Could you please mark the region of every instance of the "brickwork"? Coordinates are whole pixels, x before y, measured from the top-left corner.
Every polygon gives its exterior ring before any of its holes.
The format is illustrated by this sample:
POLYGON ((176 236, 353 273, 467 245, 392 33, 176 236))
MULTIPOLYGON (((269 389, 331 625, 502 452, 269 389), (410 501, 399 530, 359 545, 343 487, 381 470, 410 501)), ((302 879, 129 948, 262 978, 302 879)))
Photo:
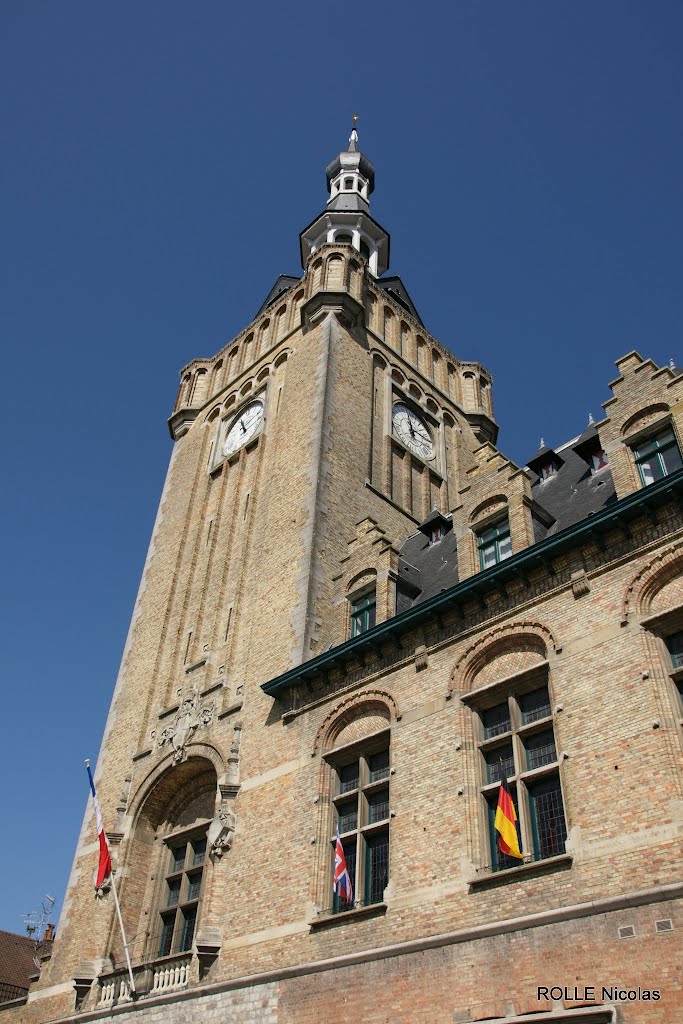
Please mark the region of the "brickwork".
MULTIPOLYGON (((0 1022, 40 1024, 74 1014, 73 978, 95 979, 82 993, 82 1018, 175 1023, 185 1018, 277 1024, 316 1022, 467 1022, 549 1009, 535 997, 537 985, 660 988, 661 1000, 619 1004, 616 1020, 636 1024, 680 1021, 680 846, 683 812, 681 713, 664 638, 679 619, 683 576, 683 514, 674 499, 628 526, 615 526, 499 585, 475 589, 422 625, 379 637, 340 665, 302 680, 280 701, 265 695, 260 686, 347 639, 350 597, 375 587, 378 624, 392 621, 399 546, 434 504, 453 512, 460 578, 477 581, 476 530, 507 514, 515 554, 533 544, 530 479, 496 449, 490 376, 479 364, 461 363, 372 282, 362 259, 345 245, 326 245, 311 257, 305 277, 217 355, 185 367, 171 423, 175 446, 98 765, 97 779, 136 968, 154 971, 153 939, 158 923, 168 834, 194 828, 222 838, 205 863, 197 941, 177 997, 151 995, 98 1012, 104 978, 121 981, 122 954, 111 893, 94 898, 91 877, 97 854, 91 812, 85 815, 55 949, 25 1007, 4 1010, 0 1022), (531 678, 548 685, 567 833, 566 854, 492 876, 478 712, 531 678), (369 741, 384 729, 390 737, 389 881, 381 906, 327 921, 331 898, 332 766, 335 748, 369 741), (435 458, 428 466, 392 434, 391 409, 397 399, 417 409, 435 435, 435 458), (245 445, 225 456, 225 435, 252 402, 263 403, 262 425, 245 445), (619 939, 618 927, 634 928, 633 939, 619 939)), ((598 425, 622 497, 637 487, 627 439, 666 416, 679 432, 681 379, 633 354, 621 360, 607 419, 598 425)))

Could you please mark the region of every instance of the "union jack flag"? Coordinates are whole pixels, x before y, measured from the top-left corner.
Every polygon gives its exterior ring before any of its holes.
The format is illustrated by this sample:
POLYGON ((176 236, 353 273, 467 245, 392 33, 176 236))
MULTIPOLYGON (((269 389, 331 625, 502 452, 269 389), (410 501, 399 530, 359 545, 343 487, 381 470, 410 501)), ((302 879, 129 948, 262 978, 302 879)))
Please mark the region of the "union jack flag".
POLYGON ((353 903, 353 891, 342 844, 337 826, 334 861, 333 889, 335 894, 349 903, 353 903))

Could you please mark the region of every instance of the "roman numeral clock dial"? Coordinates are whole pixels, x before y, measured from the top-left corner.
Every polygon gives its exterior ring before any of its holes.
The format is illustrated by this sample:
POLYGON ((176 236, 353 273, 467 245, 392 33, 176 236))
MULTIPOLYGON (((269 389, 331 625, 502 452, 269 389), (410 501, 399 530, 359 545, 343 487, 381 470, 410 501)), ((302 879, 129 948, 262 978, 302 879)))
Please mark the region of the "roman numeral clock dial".
POLYGON ((392 422, 394 433, 408 449, 424 460, 432 460, 435 454, 433 442, 428 427, 418 414, 405 404, 397 401, 392 408, 392 422))
POLYGON ((223 450, 223 455, 228 456, 232 454, 251 439, 257 431, 263 418, 264 407, 262 402, 253 402, 242 410, 230 427, 226 435, 223 450))

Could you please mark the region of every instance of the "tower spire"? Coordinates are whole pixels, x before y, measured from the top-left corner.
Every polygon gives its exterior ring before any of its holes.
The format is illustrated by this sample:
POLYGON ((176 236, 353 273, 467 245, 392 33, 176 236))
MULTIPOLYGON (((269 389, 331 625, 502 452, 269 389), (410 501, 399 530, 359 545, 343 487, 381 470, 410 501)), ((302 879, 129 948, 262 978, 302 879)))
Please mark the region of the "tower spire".
POLYGON ((340 243, 352 245, 368 262, 370 272, 377 278, 389 268, 389 235, 370 215, 369 198, 374 189, 375 170, 372 164, 361 152, 358 145, 357 123, 359 119, 358 114, 352 114, 352 127, 347 146, 326 168, 327 187, 329 195, 325 212, 317 217, 300 235, 302 263, 305 267, 308 257, 324 244, 340 243))

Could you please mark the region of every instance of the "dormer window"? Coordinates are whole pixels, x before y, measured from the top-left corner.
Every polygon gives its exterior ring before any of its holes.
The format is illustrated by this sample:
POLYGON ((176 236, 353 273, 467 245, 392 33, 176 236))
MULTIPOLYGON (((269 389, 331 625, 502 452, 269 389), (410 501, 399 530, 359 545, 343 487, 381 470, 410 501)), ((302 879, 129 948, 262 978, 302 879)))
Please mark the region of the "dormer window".
POLYGON ((444 524, 439 523, 430 528, 429 541, 430 546, 440 542, 445 535, 446 529, 444 524))
POLYGON ((551 460, 543 464, 540 468, 539 475, 543 481, 548 479, 556 474, 559 468, 556 462, 551 460))
POLYGON ((601 448, 591 455, 591 474, 594 475, 604 469, 609 465, 606 453, 601 448))

